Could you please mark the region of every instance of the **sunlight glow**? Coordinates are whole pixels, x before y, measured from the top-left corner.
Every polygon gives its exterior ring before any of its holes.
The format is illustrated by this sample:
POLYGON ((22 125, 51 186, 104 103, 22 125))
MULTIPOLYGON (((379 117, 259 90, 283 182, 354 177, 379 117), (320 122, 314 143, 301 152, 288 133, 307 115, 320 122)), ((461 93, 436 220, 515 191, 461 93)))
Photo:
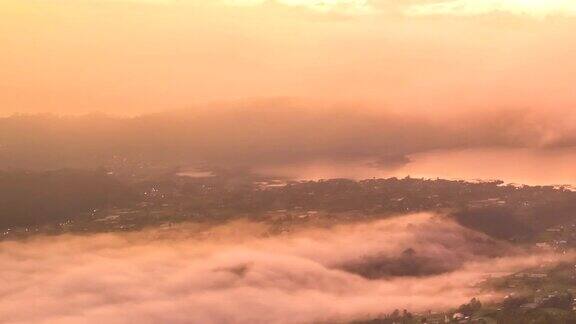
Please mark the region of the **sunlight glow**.
POLYGON ((352 13, 365 13, 371 11, 370 0, 276 0, 272 1, 264 0, 229 0, 225 2, 233 5, 246 6, 250 6, 259 5, 267 3, 276 3, 282 5, 293 7, 300 7, 322 12, 335 12, 333 11, 352 13))

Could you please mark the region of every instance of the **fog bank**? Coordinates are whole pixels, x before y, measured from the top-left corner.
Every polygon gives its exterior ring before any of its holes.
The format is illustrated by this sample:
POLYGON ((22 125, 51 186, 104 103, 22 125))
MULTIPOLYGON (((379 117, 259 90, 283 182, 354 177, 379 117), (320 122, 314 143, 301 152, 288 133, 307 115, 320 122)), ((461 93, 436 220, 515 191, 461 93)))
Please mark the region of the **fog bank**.
POLYGON ((4 278, 0 290, 0 316, 5 323, 231 323, 307 323, 317 321, 342 321, 373 316, 399 308, 414 311, 438 310, 457 306, 475 296, 487 301, 498 296, 479 291, 473 285, 490 274, 496 275, 559 260, 556 256, 535 254, 530 256, 480 234, 466 229, 440 216, 417 214, 365 224, 340 225, 330 229, 303 228, 287 235, 267 237, 267 225, 241 222, 209 228, 191 224, 164 230, 150 230, 138 233, 77 236, 39 237, 24 241, 0 243, 0 277, 4 278), (417 264, 422 271, 416 274, 409 271, 417 264))

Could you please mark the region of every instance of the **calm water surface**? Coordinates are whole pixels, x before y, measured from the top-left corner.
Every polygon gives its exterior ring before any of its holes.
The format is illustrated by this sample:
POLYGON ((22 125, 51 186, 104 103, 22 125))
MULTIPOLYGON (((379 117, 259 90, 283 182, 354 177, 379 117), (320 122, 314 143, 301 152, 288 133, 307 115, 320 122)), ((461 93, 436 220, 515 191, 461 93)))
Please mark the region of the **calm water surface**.
POLYGON ((259 168, 256 172, 264 175, 284 177, 297 180, 314 180, 336 178, 365 179, 369 178, 394 177, 436 178, 470 180, 488 180, 499 179, 509 183, 536 185, 576 185, 576 150, 569 149, 540 150, 536 149, 473 149, 475 150, 441 151, 412 155, 409 162, 405 164, 386 167, 367 160, 334 161, 322 160, 285 165, 275 165, 259 168))

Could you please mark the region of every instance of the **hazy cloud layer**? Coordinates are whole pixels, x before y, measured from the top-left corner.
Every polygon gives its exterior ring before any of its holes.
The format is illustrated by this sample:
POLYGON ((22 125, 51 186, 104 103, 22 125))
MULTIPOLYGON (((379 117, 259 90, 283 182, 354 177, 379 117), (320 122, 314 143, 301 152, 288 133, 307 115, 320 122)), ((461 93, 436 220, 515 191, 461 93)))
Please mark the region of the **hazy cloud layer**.
POLYGON ((149 115, 133 118, 118 118, 94 115, 80 117, 20 116, 0 119, 0 167, 11 168, 97 167, 108 164, 114 156, 138 162, 165 163, 171 165, 187 165, 200 162, 255 166, 277 162, 287 163, 317 159, 359 159, 367 157, 381 159, 383 168, 388 163, 408 162, 403 155, 442 149, 460 149, 494 147, 526 148, 572 147, 576 143, 573 116, 565 114, 561 117, 518 110, 446 115, 431 117, 385 112, 370 109, 304 108, 286 103, 271 102, 232 108, 199 109, 181 112, 149 115))
MULTIPOLYGON (((0 290, 0 316, 5 323, 233 323, 303 323, 361 318, 402 308, 418 311, 453 307, 480 293, 472 286, 488 274, 500 274, 556 260, 553 256, 527 256, 437 216, 420 214, 368 224, 344 225, 328 230, 304 229, 288 235, 264 238, 264 225, 249 223, 236 223, 208 229, 192 225, 166 231, 151 231, 129 234, 105 234, 90 236, 41 237, 21 242, 4 242, 0 244, 0 277, 4 278, 0 290), (342 269, 349 263, 374 267, 370 260, 402 257, 425 256, 453 267, 431 276, 385 276, 372 280, 342 269), (502 255, 494 256, 485 248, 496 244, 502 255)), ((494 297, 484 293, 480 297, 485 301, 494 297)))

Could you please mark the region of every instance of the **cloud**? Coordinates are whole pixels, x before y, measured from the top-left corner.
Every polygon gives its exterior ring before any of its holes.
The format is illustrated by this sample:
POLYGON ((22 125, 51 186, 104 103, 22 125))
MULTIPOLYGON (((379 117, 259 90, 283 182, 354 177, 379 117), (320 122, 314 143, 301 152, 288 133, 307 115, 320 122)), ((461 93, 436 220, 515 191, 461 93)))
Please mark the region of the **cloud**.
MULTIPOLYGON (((576 4, 571 0, 414 0, 410 1, 396 0, 221 0, 211 4, 243 7, 278 6, 292 7, 305 9, 320 13, 365 14, 380 14, 403 13, 409 16, 444 15, 483 15, 497 13, 541 17, 552 15, 576 15, 576 4)), ((179 4, 188 4, 203 5, 201 1, 191 0, 186 1, 170 0, 126 0, 135 2, 172 5, 179 4)))
POLYGON ((447 15, 468 16, 494 14, 507 14, 537 17, 544 17, 552 15, 571 16, 576 14, 576 4, 571 0, 415 0, 411 1, 393 0, 230 0, 224 3, 235 5, 246 6, 262 5, 271 3, 290 7, 298 7, 326 13, 335 12, 350 14, 396 14, 400 13, 410 16, 447 15))
POLYGON ((539 17, 554 15, 571 16, 576 14, 576 3, 571 0, 445 0, 443 1, 436 1, 419 4, 409 5, 405 11, 410 15, 457 15, 461 16, 478 15, 482 15, 498 13, 539 17))
MULTIPOLYGON (((364 318, 399 308, 422 311, 456 306, 474 296, 480 296, 485 301, 499 296, 480 292, 473 285, 489 274, 501 274, 559 259, 540 255, 527 256, 480 234, 472 232, 438 216, 419 214, 366 224, 343 225, 328 229, 305 228, 288 235, 266 237, 266 225, 240 222, 210 228, 192 224, 166 231, 151 230, 129 234, 106 234, 83 236, 40 237, 25 241, 0 243, 0 276, 4 279, 0 289, 0 316, 5 323, 207 323, 303 323, 364 318), (391 275, 385 271, 376 280, 346 269, 352 263, 358 268, 367 260, 392 258, 408 254, 425 256, 452 267, 429 275, 414 276, 408 273, 391 275)), ((374 267, 373 262, 367 261, 363 266, 374 267)))
POLYGON ((415 0, 411 1, 393 0, 226 0, 225 4, 240 6, 256 6, 272 4, 291 7, 298 7, 324 13, 337 12, 351 14, 384 14, 401 13, 411 16, 442 15, 484 15, 498 13, 538 17, 543 17, 553 15, 560 15, 571 16, 576 14, 576 4, 571 0, 415 0))
POLYGON ((442 149, 457 149, 498 147, 511 148, 570 147, 575 145, 574 136, 576 131, 570 123, 570 115, 562 114, 562 120, 556 116, 517 110, 454 114, 450 116, 431 117, 365 109, 305 107, 289 103, 268 102, 260 104, 256 103, 141 116, 136 118, 120 118, 92 115, 78 117, 18 116, 0 119, 1 168, 27 168, 98 167, 108 164, 115 155, 139 161, 164 163, 168 165, 188 165, 198 163, 250 166, 258 166, 279 163, 285 164, 324 159, 351 160, 380 158, 383 163, 397 166, 409 161, 402 156, 442 149))

